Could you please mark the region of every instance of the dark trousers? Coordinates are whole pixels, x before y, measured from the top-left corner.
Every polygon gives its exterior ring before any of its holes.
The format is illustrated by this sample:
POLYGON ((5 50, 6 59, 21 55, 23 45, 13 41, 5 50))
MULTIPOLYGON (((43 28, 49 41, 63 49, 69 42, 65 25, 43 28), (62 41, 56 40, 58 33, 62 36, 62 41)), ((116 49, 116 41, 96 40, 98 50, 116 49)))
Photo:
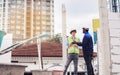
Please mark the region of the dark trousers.
POLYGON ((74 75, 77 75, 78 67, 78 54, 68 54, 67 62, 65 66, 65 71, 64 69, 63 75, 66 75, 67 70, 72 60, 74 64, 74 75))
POLYGON ((84 58, 87 68, 87 74, 90 75, 94 75, 94 69, 93 71, 92 61, 91 63, 92 59, 92 53, 84 53, 84 58))

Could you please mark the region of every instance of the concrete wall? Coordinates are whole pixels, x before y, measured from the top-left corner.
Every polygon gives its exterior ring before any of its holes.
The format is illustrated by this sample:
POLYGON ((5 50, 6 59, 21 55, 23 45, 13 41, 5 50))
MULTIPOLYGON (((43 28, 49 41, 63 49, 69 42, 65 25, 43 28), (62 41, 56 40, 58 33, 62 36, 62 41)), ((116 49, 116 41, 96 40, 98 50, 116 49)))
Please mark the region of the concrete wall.
POLYGON ((32 75, 52 75, 52 71, 45 71, 33 70, 32 73, 32 75))
POLYGON ((110 38, 111 52, 111 67, 112 75, 120 75, 120 13, 110 13, 108 14, 109 20, 110 34, 110 38))
MULTIPOLYGON (((29 71, 39 69, 38 63, 39 65, 38 58, 39 57, 12 57, 12 61, 18 61, 19 64, 24 64, 28 66, 26 69, 26 71, 29 71)), ((62 65, 63 64, 62 57, 43 57, 43 70, 47 70, 45 69, 50 70, 54 68, 52 67, 51 67, 53 64, 57 64, 62 65), (51 68, 49 68, 50 66, 51 68)), ((78 67, 78 71, 81 71, 79 72, 84 71, 82 72, 86 71, 85 64, 83 57, 80 57, 79 60, 78 67)), ((68 68, 68 71, 74 71, 74 67, 72 62, 70 68, 68 68)), ((53 70, 63 70, 64 68, 64 66, 61 66, 61 68, 55 69, 53 70)))
POLYGON ((55 70, 57 71, 53 71, 53 75, 63 75, 63 71, 59 71, 55 70))
POLYGON ((33 70, 32 73, 32 75, 63 75, 63 71, 56 71, 58 70, 54 71, 45 71, 33 70))
POLYGON ((120 75, 120 13, 108 13, 109 30, 110 36, 109 34, 110 40, 110 54, 108 53, 104 54, 105 52, 105 50, 102 50, 103 44, 104 43, 100 41, 104 38, 101 37, 103 37, 100 32, 102 30, 98 30, 98 58, 99 64, 98 62, 99 66, 98 64, 99 68, 99 75, 104 75, 104 73, 106 70, 104 66, 108 66, 108 65, 104 63, 106 63, 105 60, 109 60, 104 58, 106 56, 110 56, 110 68, 109 66, 111 74, 112 75, 120 75))
POLYGON ((0 64, 0 75, 24 75, 25 69, 26 66, 17 65, 11 64, 0 64))

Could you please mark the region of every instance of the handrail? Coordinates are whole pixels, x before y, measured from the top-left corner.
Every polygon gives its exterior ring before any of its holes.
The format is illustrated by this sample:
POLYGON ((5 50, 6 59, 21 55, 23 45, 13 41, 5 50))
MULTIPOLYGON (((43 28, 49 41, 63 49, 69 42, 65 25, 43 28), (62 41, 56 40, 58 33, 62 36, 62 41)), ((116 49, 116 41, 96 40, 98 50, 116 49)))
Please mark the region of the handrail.
POLYGON ((0 50, 0 55, 6 54, 7 53, 17 48, 18 47, 19 47, 24 44, 29 42, 35 39, 44 38, 42 37, 47 37, 49 35, 47 34, 41 34, 39 35, 26 40, 16 43, 2 50, 0 50))

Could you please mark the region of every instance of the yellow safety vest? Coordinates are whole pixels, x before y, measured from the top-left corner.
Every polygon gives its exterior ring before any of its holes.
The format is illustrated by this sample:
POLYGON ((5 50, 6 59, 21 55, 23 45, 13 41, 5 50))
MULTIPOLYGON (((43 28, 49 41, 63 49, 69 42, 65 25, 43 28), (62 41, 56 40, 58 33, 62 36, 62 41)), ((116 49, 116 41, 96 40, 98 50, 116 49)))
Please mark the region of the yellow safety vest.
MULTIPOLYGON (((72 45, 72 46, 68 46, 68 53, 71 54, 76 53, 74 54, 79 54, 79 50, 78 46, 72 45)), ((68 37, 68 43, 69 45, 75 40, 77 42, 79 42, 79 38, 75 38, 73 41, 72 37, 68 37)))

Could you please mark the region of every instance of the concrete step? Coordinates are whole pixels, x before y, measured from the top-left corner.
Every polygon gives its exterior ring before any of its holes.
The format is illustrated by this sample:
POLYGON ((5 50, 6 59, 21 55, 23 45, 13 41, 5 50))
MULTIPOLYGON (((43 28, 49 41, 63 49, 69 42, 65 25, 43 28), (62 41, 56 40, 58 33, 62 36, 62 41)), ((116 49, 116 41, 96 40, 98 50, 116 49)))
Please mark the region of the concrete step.
POLYGON ((110 29, 110 37, 115 38, 120 38, 120 28, 114 28, 110 29))
MULTIPOLYGON (((113 28, 120 28, 120 24, 119 26, 120 22, 120 13, 109 13, 108 16, 109 21, 109 25, 110 29, 113 28)), ((114 33, 114 32, 113 31, 113 33, 114 33)))
POLYGON ((116 46, 120 45, 120 38, 115 37, 111 37, 110 41, 111 45, 116 46))
POLYGON ((111 55, 111 58, 112 62, 119 63, 120 63, 120 57, 119 59, 120 55, 111 55))
POLYGON ((111 21, 111 19, 114 20, 120 19, 120 13, 108 13, 108 17, 111 21))
POLYGON ((120 75, 120 73, 118 72, 113 72, 112 75, 120 75))
POLYGON ((118 29, 116 28, 120 28, 120 24, 119 26, 120 22, 120 19, 116 20, 109 20, 109 25, 110 29, 114 28, 118 29))
POLYGON ((120 65, 114 63, 113 65, 112 63, 112 73, 120 73, 120 68, 119 70, 120 66, 120 65))

